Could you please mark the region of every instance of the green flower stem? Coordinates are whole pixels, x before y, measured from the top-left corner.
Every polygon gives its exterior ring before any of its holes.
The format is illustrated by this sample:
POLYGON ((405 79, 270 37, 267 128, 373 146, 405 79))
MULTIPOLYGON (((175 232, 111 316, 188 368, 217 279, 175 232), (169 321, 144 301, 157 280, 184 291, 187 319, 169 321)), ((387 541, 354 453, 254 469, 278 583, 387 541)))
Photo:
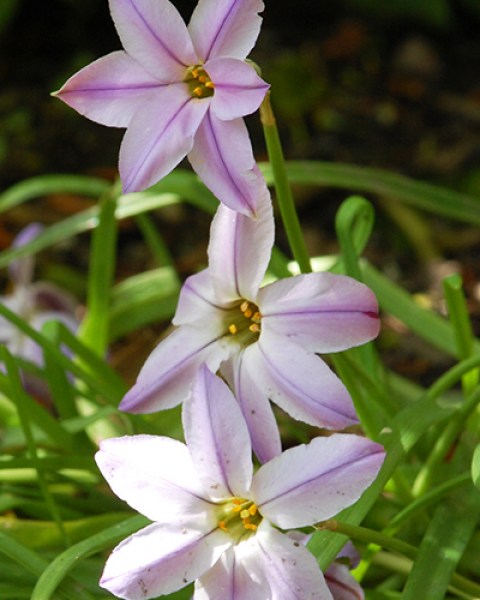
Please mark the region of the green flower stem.
MULTIPOLYGON (((445 297, 447 305, 449 318, 452 325, 456 343, 460 358, 465 359, 472 355, 474 350, 474 337, 463 290, 463 283, 460 275, 456 273, 444 278, 443 285, 445 297)), ((464 375, 462 382, 465 395, 471 393, 478 382, 480 372, 476 369, 464 375)))
POLYGON ((466 420, 475 409, 480 401, 480 388, 477 388, 474 392, 470 394, 458 410, 447 423, 438 438, 431 452, 419 472, 412 488, 412 493, 414 497, 422 496, 427 490, 430 485, 438 467, 450 449, 455 440, 461 431, 466 420))
MULTIPOLYGON (((407 506, 393 517, 389 524, 382 532, 386 535, 395 535, 402 525, 407 521, 417 515, 426 508, 438 502, 449 492, 471 482, 471 475, 467 472, 452 479, 438 486, 421 497, 413 501, 407 506)), ((363 579, 380 548, 377 544, 369 544, 359 564, 355 570, 355 576, 359 582, 363 579)))
POLYGON ((298 217, 288 177, 281 143, 275 119, 270 100, 270 95, 268 92, 260 108, 260 116, 263 128, 268 153, 273 175, 277 200, 291 250, 294 258, 302 273, 308 273, 312 271, 310 260, 305 244, 298 217))
POLYGON ((368 544, 375 544, 381 547, 398 553, 412 559, 416 558, 417 550, 414 546, 385 534, 368 528, 352 525, 344 522, 340 522, 335 519, 331 519, 324 522, 319 523, 315 525, 315 529, 325 529, 336 533, 345 535, 352 539, 368 544))
MULTIPOLYGON (((325 529, 343 535, 347 536, 352 539, 365 543, 375 544, 389 550, 400 554, 414 561, 418 553, 418 549, 407 543, 389 536, 384 533, 369 529, 364 527, 352 525, 332 519, 315 525, 315 529, 325 529)), ((475 598, 480 597, 480 585, 456 573, 451 578, 452 585, 460 591, 474 596, 475 598)), ((393 562, 397 557, 392 557, 393 562)))

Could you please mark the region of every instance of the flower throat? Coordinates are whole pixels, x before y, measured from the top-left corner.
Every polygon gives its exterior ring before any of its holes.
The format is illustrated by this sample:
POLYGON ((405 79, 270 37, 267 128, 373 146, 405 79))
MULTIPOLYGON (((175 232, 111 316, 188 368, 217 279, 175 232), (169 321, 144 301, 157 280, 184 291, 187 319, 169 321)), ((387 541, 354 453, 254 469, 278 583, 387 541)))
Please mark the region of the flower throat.
POLYGON ((200 65, 197 65, 188 69, 186 77, 184 81, 188 84, 190 95, 195 98, 204 98, 213 96, 215 87, 204 67, 200 65))

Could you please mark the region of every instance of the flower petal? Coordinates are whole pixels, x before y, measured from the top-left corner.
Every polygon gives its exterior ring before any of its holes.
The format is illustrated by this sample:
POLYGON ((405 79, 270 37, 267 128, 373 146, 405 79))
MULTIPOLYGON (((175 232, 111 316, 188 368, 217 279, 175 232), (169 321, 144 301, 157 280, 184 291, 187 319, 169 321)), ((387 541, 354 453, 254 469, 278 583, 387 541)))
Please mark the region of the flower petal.
POLYGON ((349 277, 327 273, 311 273, 277 281, 261 289, 258 298, 258 303, 262 316, 262 326, 270 331, 286 336, 305 348, 315 352, 336 352, 362 344, 376 337, 379 329, 378 310, 376 299, 372 291, 363 284, 349 277))
POLYGON ((40 281, 29 286, 29 291, 31 298, 36 310, 47 311, 51 311, 63 313, 73 316, 77 306, 77 300, 66 290, 46 281, 40 281))
POLYGON ((262 19, 258 14, 264 10, 264 3, 260 0, 199 0, 191 18, 188 28, 198 55, 204 61, 211 58, 222 56, 228 56, 242 60, 246 58, 253 47, 259 35, 262 19))
POLYGON ((253 450, 260 462, 267 462, 282 452, 281 441, 277 423, 268 396, 263 393, 262 384, 263 373, 259 365, 256 361, 255 344, 248 347, 240 354, 232 356, 229 360, 221 365, 221 372, 235 391, 235 396, 240 406, 250 434, 253 450))
POLYGON ((182 415, 186 442, 196 469, 197 475, 212 498, 225 498, 235 496, 245 497, 250 487, 253 471, 250 437, 239 407, 227 385, 203 365, 200 369, 189 398, 184 402, 182 415))
MULTIPOLYGON (((18 286, 25 286, 31 283, 35 264, 35 255, 31 255, 22 258, 13 260, 8 266, 10 278, 11 278, 13 283, 18 286)), ((28 244, 40 234, 44 228, 40 223, 31 223, 19 232, 12 243, 12 248, 20 248, 28 244)))
POLYGON ((133 116, 120 148, 119 166, 124 193, 143 190, 160 180, 178 164, 192 148, 194 136, 208 108, 209 100, 192 99, 185 84, 181 83, 157 88, 152 92, 133 116))
POLYGON ((184 587, 199 577, 214 565, 221 555, 232 544, 230 536, 218 528, 207 534, 197 530, 166 524, 152 524, 126 539, 116 547, 106 563, 100 585, 118 597, 130 600, 145 600, 173 592, 184 587))
POLYGON ((175 315, 172 321, 174 325, 209 323, 216 322, 219 328, 223 322, 223 312, 224 308, 217 297, 213 287, 210 269, 205 269, 187 278, 181 289, 175 315))
POLYGON ((174 407, 181 403, 187 396, 200 365, 205 362, 212 371, 216 371, 223 360, 229 356, 230 348, 218 342, 222 334, 207 327, 199 328, 183 326, 175 330, 157 346, 148 358, 138 376, 137 381, 120 403, 120 409, 127 412, 140 413, 149 413, 174 407))
POLYGON ((281 528, 295 528, 309 525, 330 518, 344 508, 354 503, 374 480, 383 462, 385 454, 381 446, 364 438, 349 434, 335 434, 327 438, 317 437, 307 445, 301 445, 287 450, 280 456, 261 466, 254 476, 251 491, 262 515, 281 528))
POLYGON ((170 83, 183 80, 186 68, 198 64, 198 59, 194 49, 185 23, 175 7, 167 0, 110 0, 110 11, 121 41, 127 53, 140 63, 151 75, 166 83, 170 83))
POLYGON ((263 579, 253 578, 243 563, 242 556, 245 544, 241 543, 225 552, 213 567, 209 570, 196 582, 193 600, 250 600, 257 599, 268 600, 270 596, 268 583, 263 579))
POLYGON ((263 520, 252 540, 252 545, 256 545, 256 551, 252 551, 244 560, 249 572, 259 578, 263 576, 269 583, 271 591, 267 598, 274 600, 333 600, 317 562, 313 555, 300 543, 293 540, 286 535, 273 528, 267 521, 263 520))
POLYGON ((269 262, 274 239, 274 224, 271 200, 267 197, 260 197, 259 200, 256 219, 252 219, 224 206, 220 205, 212 222, 210 240, 208 249, 209 261, 209 269, 213 285, 217 296, 222 302, 226 303, 243 298, 255 302, 259 287, 265 274, 269 262))
POLYGON ((207 62, 204 66, 216 88, 211 103, 211 110, 220 120, 229 120, 245 116, 256 111, 263 100, 268 89, 269 85, 260 78, 253 67, 245 62, 229 58, 218 58, 207 62))
POLYGON ((157 88, 165 85, 145 71, 141 65, 123 51, 118 51, 107 55, 89 64, 71 77, 67 81, 54 95, 81 114, 94 121, 108 126, 119 127, 127 127, 136 111, 140 108, 151 93, 157 88))
POLYGON ((198 129, 192 151, 188 154, 188 158, 193 168, 202 180, 218 199, 232 209, 248 216, 255 215, 260 197, 268 196, 268 192, 264 179, 257 167, 254 159, 249 135, 243 119, 236 119, 229 121, 222 121, 209 111, 198 129))
POLYGON ((114 493, 136 510, 150 519, 162 523, 176 523, 180 526, 191 526, 203 531, 209 531, 216 526, 216 521, 208 495, 200 483, 188 449, 185 444, 170 438, 148 435, 137 435, 103 440, 95 457, 98 466, 114 493))
POLYGON ((258 343, 252 346, 245 368, 257 378, 261 393, 279 406, 295 419, 320 427, 331 429, 341 429, 359 422, 350 395, 341 381, 319 357, 306 351, 300 346, 281 336, 262 331, 258 343))
POLYGON ((334 561, 325 573, 325 579, 332 594, 334 600, 364 600, 364 594, 360 585, 351 574, 347 566, 334 561))

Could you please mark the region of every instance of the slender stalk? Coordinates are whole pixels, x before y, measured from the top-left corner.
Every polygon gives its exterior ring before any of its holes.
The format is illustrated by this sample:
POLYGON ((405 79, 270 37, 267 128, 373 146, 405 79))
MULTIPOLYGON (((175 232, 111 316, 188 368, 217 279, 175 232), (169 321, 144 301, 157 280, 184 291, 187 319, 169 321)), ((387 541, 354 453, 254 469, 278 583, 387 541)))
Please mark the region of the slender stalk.
MULTIPOLYGON (((325 529, 365 543, 373 543, 414 560, 418 553, 418 549, 407 543, 371 529, 352 525, 332 519, 315 525, 316 529, 325 529)), ((451 579, 451 584, 461 592, 472 595, 476 598, 480 597, 480 585, 454 572, 451 579)))
POLYGON ((260 108, 260 116, 273 175, 277 200, 290 247, 294 258, 302 273, 308 273, 312 271, 309 256, 305 244, 288 177, 281 143, 275 119, 270 100, 270 95, 268 92, 260 108))

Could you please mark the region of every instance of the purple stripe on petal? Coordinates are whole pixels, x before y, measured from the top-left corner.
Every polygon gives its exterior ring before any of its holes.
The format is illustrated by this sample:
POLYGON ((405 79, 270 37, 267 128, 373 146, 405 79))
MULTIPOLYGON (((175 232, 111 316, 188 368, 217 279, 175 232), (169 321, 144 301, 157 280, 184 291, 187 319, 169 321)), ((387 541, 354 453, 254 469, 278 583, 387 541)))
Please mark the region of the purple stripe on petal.
POLYGON ((212 498, 225 498, 235 496, 245 496, 250 486, 253 472, 251 457, 250 438, 239 407, 227 385, 203 365, 200 369, 190 395, 183 405, 183 420, 186 441, 199 477, 212 498))
POLYGON ((199 577, 215 564, 223 552, 231 546, 232 541, 229 535, 218 529, 206 533, 195 529, 172 525, 164 525, 152 524, 126 539, 117 546, 107 561, 101 580, 100 585, 119 597, 135 600, 141 600, 171 593, 184 587, 199 577))
POLYGON ((252 494, 262 514, 272 522, 282 528, 293 528, 306 526, 331 517, 357 500, 364 491, 374 480, 383 462, 385 454, 381 446, 362 437, 342 434, 335 434, 327 438, 316 438, 308 444, 289 449, 280 456, 262 466, 255 475, 252 486, 252 494))
POLYGON ((124 397, 119 408, 127 412, 138 413, 147 413, 174 407, 181 403, 188 395, 194 379, 201 364, 206 363, 213 371, 217 370, 220 364, 228 355, 229 349, 218 343, 223 334, 207 329, 200 329, 188 326, 182 326, 174 331, 164 340, 157 347, 149 357, 141 370, 136 383, 124 397))
POLYGON ((208 108, 209 101, 194 99, 189 95, 186 84, 182 83, 157 88, 137 111, 131 121, 120 148, 119 166, 124 192, 140 191, 156 183, 172 170, 192 148, 194 136, 208 108))
POLYGON ((221 121, 210 110, 198 129, 192 150, 188 155, 189 161, 196 172, 209 189, 225 204, 232 209, 250 217, 255 215, 259 196, 265 193, 266 185, 262 175, 256 166, 247 129, 242 119, 236 119, 228 121, 221 121))
POLYGON ((188 27, 195 47, 199 56, 205 61, 218 56, 227 56, 241 60, 245 59, 256 42, 260 29, 262 20, 258 13, 264 10, 264 3, 260 0, 199 0, 188 27))
POLYGON ((167 83, 176 82, 182 80, 186 67, 197 64, 198 59, 193 47, 186 25, 175 7, 167 0, 110 0, 110 11, 120 38, 127 53, 140 63, 150 74, 167 83))

